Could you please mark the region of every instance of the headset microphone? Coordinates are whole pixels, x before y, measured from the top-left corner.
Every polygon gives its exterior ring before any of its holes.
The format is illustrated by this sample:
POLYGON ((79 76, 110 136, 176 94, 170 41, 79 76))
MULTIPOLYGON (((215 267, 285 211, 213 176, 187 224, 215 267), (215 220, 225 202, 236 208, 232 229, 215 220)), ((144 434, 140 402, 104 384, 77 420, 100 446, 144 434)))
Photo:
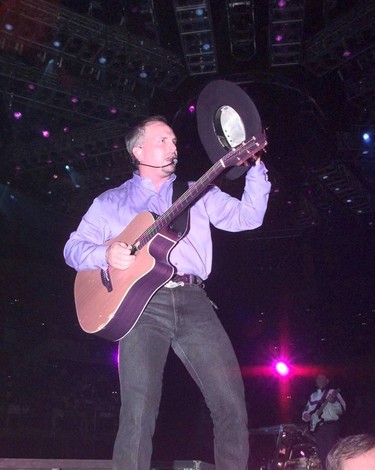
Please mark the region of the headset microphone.
POLYGON ((163 168, 167 167, 171 165, 177 165, 178 161, 177 157, 176 159, 175 157, 171 162, 165 165, 161 166, 156 166, 148 164, 143 164, 145 163, 138 162, 138 165, 140 165, 153 168, 163 168))

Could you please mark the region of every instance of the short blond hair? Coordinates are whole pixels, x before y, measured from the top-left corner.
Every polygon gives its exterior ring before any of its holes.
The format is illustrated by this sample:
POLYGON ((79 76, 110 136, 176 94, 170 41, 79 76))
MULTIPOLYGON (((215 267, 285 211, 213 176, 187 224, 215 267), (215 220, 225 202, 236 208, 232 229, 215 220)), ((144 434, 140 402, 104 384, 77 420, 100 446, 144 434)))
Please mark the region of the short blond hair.
POLYGON ((145 134, 145 130, 146 126, 152 123, 162 122, 163 123, 168 124, 166 118, 160 115, 156 115, 147 118, 141 121, 134 126, 127 134, 125 138, 126 149, 130 156, 132 160, 132 162, 136 164, 137 162, 133 154, 133 150, 138 144, 142 142, 145 134))
POLYGON ((342 470, 344 461, 353 458, 358 457, 375 448, 375 436, 368 434, 359 434, 348 436, 339 440, 330 451, 327 457, 326 464, 327 470, 342 470))

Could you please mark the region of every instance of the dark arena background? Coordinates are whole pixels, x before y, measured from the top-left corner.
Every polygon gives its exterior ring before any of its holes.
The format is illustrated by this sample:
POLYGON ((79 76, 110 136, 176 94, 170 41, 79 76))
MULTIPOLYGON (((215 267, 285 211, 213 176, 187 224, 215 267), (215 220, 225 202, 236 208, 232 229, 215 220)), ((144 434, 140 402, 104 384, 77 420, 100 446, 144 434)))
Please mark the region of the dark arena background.
MULTIPOLYGON (((223 79, 239 84, 254 101, 267 134, 267 153, 263 156, 273 186, 264 225, 254 231, 232 234, 214 230, 214 267, 206 286, 238 355, 245 381, 254 469, 293 468, 320 468, 314 460, 314 443, 304 440, 301 415, 309 394, 314 390, 314 376, 321 367, 327 368, 348 404, 341 435, 375 431, 375 286, 374 277, 375 1, 346 0, 138 0, 0 0, 0 251, 1 365, 0 388, 0 468, 109 468, 119 406, 116 344, 85 333, 78 326, 73 297, 74 271, 65 265, 62 254, 63 245, 96 195, 127 180, 133 171, 124 147, 124 136, 130 125, 152 114, 163 114, 173 126, 179 142, 178 176, 197 180, 211 165, 198 136, 195 107, 201 89, 212 80, 223 79), (285 361, 287 375, 280 375, 273 366, 278 361, 285 361)), ((199 391, 173 354, 168 358, 162 401, 154 441, 154 468, 213 468, 212 431, 210 417, 199 391)), ((226 178, 224 173, 216 183, 229 194, 241 196, 243 180, 226 178)))

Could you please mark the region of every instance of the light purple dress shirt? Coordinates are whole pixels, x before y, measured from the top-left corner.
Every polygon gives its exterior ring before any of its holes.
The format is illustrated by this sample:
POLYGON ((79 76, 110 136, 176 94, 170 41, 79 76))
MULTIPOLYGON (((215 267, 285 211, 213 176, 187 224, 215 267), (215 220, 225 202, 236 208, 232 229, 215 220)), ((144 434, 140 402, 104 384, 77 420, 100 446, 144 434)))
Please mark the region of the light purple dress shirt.
MULTIPOLYGON (((195 274, 206 280, 210 273, 212 265, 212 242, 210 228, 210 222, 219 229, 233 232, 254 229, 261 226, 266 211, 271 184, 268 180, 266 167, 261 163, 250 168, 246 174, 245 187, 241 200, 224 193, 217 186, 211 186, 190 208, 190 231, 170 252, 170 261, 175 267, 178 274, 195 274)), ((177 177, 173 174, 157 192, 152 182, 135 172, 132 178, 117 188, 106 191, 95 199, 80 223, 76 231, 72 233, 64 248, 64 254, 67 264, 79 271, 102 268, 106 268, 105 253, 107 246, 103 244, 119 235, 138 213, 148 211, 161 215, 172 205, 173 180, 177 177)))

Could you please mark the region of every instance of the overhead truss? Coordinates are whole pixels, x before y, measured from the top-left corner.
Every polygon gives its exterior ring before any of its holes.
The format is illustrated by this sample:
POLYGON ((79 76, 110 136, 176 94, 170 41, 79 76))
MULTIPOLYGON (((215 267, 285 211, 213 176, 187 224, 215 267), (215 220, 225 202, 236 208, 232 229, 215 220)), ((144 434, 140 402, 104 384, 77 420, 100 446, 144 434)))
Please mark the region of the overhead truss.
POLYGON ((228 27, 231 52, 234 59, 241 61, 250 60, 254 55, 256 51, 255 18, 254 20, 254 0, 235 1, 227 0, 226 4, 228 27))
POLYGON ((32 66, 28 66, 15 58, 0 56, 0 88, 11 97, 30 104, 35 107, 49 108, 82 121, 88 118, 98 121, 113 121, 115 113, 117 123, 124 123, 135 117, 143 117, 147 115, 147 107, 145 103, 135 98, 139 90, 136 82, 127 81, 123 86, 124 91, 120 93, 86 80, 77 79, 68 86, 64 86, 64 80, 58 74, 58 69, 45 70, 32 66))
POLYGON ((273 67, 295 65, 300 64, 302 49, 303 30, 305 10, 305 0, 291 0, 287 1, 275 0, 269 0, 269 28, 268 32, 269 40, 269 47, 270 65, 273 67))
POLYGON ((120 27, 106 25, 92 18, 80 15, 60 6, 41 0, 20 0, 3 4, 0 22, 0 49, 11 51, 39 64, 46 63, 52 59, 65 66, 67 73, 83 76, 105 74, 108 84, 116 84, 120 78, 140 81, 150 87, 158 87, 169 91, 175 89, 186 76, 186 70, 179 56, 163 49, 150 40, 125 33, 120 27), (100 58, 104 58, 101 64, 100 58))
POLYGON ((183 51, 185 57, 186 65, 190 75, 198 75, 216 73, 218 70, 216 47, 214 36, 212 15, 209 0, 173 0, 173 5, 176 18, 183 51))
POLYGON ((352 11, 331 23, 331 24, 313 37, 306 43, 302 61, 302 65, 309 70, 315 75, 319 77, 327 73, 340 68, 359 55, 373 47, 375 34, 375 0, 365 0, 358 3, 352 11))

